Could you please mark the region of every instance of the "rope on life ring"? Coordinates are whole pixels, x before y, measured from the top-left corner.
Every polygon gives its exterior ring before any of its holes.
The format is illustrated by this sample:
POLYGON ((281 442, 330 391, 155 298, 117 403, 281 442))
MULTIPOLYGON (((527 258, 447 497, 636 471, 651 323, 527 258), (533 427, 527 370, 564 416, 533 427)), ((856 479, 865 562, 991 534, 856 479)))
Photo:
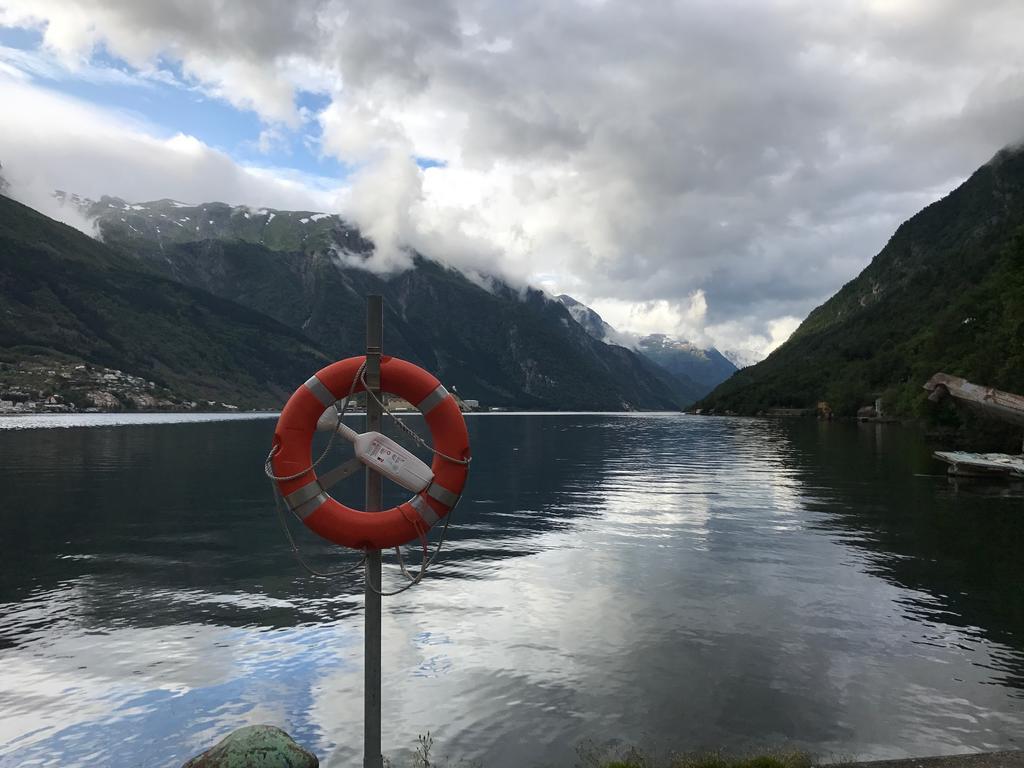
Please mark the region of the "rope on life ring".
MULTIPOLYGON (((459 501, 468 476, 468 466, 471 461, 467 428, 457 403, 433 375, 412 363, 389 356, 381 357, 380 369, 381 391, 397 395, 414 404, 423 415, 432 435, 431 446, 392 413, 365 383, 366 357, 347 358, 321 369, 294 392, 280 415, 265 468, 285 506, 309 528, 329 541, 358 550, 394 548, 417 539, 424 545, 424 562, 415 584, 436 555, 427 559, 426 532, 441 520, 446 520, 459 501), (371 513, 344 505, 326 493, 328 488, 360 467, 353 460, 318 476, 316 470, 331 448, 337 432, 333 431, 326 449, 314 462, 311 445, 318 421, 328 409, 334 406, 339 424, 353 394, 366 390, 410 437, 433 453, 432 481, 408 501, 384 511, 371 513)), ((294 551, 299 553, 289 532, 288 537, 294 551)), ((409 576, 399 553, 402 572, 409 576)))

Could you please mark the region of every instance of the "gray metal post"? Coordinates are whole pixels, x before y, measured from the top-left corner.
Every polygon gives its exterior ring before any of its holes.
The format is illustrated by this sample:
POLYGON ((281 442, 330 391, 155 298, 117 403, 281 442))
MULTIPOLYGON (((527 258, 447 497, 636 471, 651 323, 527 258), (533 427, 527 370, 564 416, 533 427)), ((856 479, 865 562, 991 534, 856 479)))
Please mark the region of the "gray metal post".
MULTIPOLYGON (((364 768, 383 768, 381 747, 381 595, 381 550, 369 550, 367 554, 365 575, 364 714, 364 768)), ((380 361, 382 345, 383 307, 382 295, 371 295, 367 297, 366 380, 368 387, 380 396, 380 361)), ((382 505, 382 475, 367 468, 365 472, 366 512, 380 512, 382 505)), ((380 431, 382 409, 372 397, 366 396, 367 431, 380 431)))

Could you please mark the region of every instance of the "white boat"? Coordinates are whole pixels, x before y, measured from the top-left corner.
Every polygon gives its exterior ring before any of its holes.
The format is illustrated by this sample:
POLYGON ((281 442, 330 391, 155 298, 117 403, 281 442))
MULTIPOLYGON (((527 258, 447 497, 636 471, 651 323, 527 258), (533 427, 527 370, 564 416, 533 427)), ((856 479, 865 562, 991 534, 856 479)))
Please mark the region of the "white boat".
POLYGON ((948 464, 948 474, 960 477, 1000 477, 1024 479, 1024 455, 1013 455, 998 453, 972 453, 956 451, 938 451, 933 454, 935 458, 948 464))

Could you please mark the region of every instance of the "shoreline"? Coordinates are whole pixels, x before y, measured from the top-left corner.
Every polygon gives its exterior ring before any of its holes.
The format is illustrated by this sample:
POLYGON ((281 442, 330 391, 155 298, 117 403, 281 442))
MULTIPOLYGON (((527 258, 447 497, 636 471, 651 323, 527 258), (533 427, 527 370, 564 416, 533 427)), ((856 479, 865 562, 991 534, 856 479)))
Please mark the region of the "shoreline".
POLYGON ((845 768, 1024 768, 1024 750, 1011 750, 990 752, 970 753, 956 755, 908 758, 864 762, 840 763, 845 768))

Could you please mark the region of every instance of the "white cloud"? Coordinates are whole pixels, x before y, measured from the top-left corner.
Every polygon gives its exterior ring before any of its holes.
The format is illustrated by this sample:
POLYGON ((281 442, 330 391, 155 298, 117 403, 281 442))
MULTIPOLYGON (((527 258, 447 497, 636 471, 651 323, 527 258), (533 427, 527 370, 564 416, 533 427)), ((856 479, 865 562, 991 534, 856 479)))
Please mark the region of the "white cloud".
POLYGON ((801 319, 793 316, 787 316, 770 320, 768 324, 769 338, 768 344, 760 350, 766 354, 773 351, 786 341, 799 326, 801 319))
POLYGON ((122 69, 106 66, 98 66, 85 61, 67 62, 45 50, 32 51, 0 45, 0 63, 9 74, 26 80, 29 76, 57 81, 73 80, 94 84, 130 86, 137 87, 151 87, 153 82, 144 75, 129 73, 122 69))
POLYGON ((355 174, 346 211, 349 216, 362 224, 362 232, 375 243, 375 253, 369 264, 370 268, 382 271, 405 268, 412 264, 412 257, 407 247, 415 241, 412 220, 421 199, 420 171, 412 159, 399 153, 390 153, 355 174))
MULTIPOLYGON (((233 6, 193 0, 125 3, 115 0, 0 0, 0 23, 37 25, 52 56, 80 65, 99 46, 150 72, 173 60, 207 92, 260 115, 269 126, 305 130, 293 97, 297 88, 329 94, 331 101, 318 117, 325 152, 357 167, 351 189, 336 190, 332 199, 379 243, 379 269, 408 263, 408 246, 471 271, 491 271, 591 299, 615 325, 681 333, 730 347, 773 348, 798 318, 858 272, 903 219, 954 185, 1003 145, 1024 137, 1024 60, 1019 43, 1024 24, 1024 5, 1014 0, 836 0, 790 0, 658 3, 507 3, 496 0, 265 0, 233 6), (439 159, 445 165, 420 171, 409 160, 415 156, 439 159), (697 294, 705 309, 694 315, 697 294)), ((300 189, 233 165, 227 157, 205 148, 192 186, 173 168, 157 168, 193 198, 302 195, 300 189)), ((90 162, 57 148, 61 161, 95 172, 97 155, 113 166, 153 169, 134 139, 121 148, 96 149, 90 162)), ((145 186, 115 171, 107 182, 129 190, 145 186)), ((306 196, 321 200, 323 185, 316 183, 306 196)), ((89 175, 69 167, 73 179, 89 175)))
POLYGON ((337 195, 335 191, 322 189, 321 180, 285 178, 282 174, 241 166, 226 155, 189 135, 160 136, 157 130, 128 115, 101 109, 0 74, 0 103, 5 104, 5 118, 0 123, 0 158, 15 198, 91 233, 91 225, 72 218, 74 214, 55 206, 49 197, 54 189, 62 189, 95 198, 107 193, 131 200, 148 200, 166 197, 191 201, 218 199, 233 203, 290 208, 325 209, 337 195))
POLYGON ((70 65, 86 60, 99 45, 139 69, 151 67, 163 56, 180 61, 185 74, 202 82, 209 92, 242 109, 252 109, 268 119, 292 125, 298 124, 299 115, 293 101, 294 84, 288 77, 303 68, 294 61, 302 51, 316 47, 316 5, 288 0, 257 0, 241 4, 221 3, 211 4, 202 0, 168 0, 164 2, 111 2, 51 0, 5 0, 0 8, 0 25, 42 27, 45 47, 70 65))
POLYGON ((742 317, 718 324, 705 326, 705 333, 721 350, 734 350, 757 359, 765 357, 784 343, 798 327, 802 318, 789 315, 769 319, 763 322, 755 322, 754 318, 742 317), (750 332, 752 327, 763 327, 765 332, 750 332))
POLYGON ((11 187, 5 194, 57 221, 61 222, 75 228, 92 237, 99 237, 99 230, 96 221, 87 217, 74 205, 66 204, 54 196, 54 188, 38 177, 26 177, 16 169, 10 171, 5 165, 4 169, 5 175, 11 187))
POLYGON ((684 302, 670 302, 666 300, 655 300, 643 302, 634 302, 617 299, 599 299, 590 301, 589 305, 618 331, 639 336, 655 333, 667 333, 699 343, 707 343, 703 331, 706 322, 707 304, 704 292, 697 290, 684 302))
POLYGON ((262 129, 255 144, 258 151, 262 154, 269 154, 277 150, 288 152, 288 142, 287 137, 283 131, 276 127, 273 126, 262 129))

